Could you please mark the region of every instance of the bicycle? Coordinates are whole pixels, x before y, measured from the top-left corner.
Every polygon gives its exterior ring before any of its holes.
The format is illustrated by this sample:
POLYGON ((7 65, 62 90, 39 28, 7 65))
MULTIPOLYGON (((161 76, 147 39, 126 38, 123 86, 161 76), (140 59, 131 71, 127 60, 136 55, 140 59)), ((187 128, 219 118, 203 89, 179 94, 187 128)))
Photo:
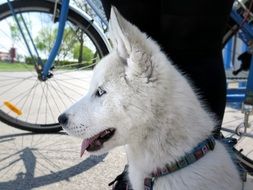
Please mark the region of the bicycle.
MULTIPOLYGON (((29 56, 26 61, 27 64, 22 64, 25 70, 21 72, 11 72, 7 70, 7 75, 0 72, 0 88, 1 86, 0 97, 2 98, 4 94, 7 99, 13 102, 21 108, 26 115, 18 117, 1 107, 0 114, 0 120, 17 128, 35 132, 56 132, 62 129, 56 120, 57 116, 69 105, 84 94, 82 86, 91 75, 91 69, 100 58, 108 53, 110 49, 110 45, 103 33, 94 22, 94 19, 72 7, 68 8, 69 2, 68 0, 62 2, 47 0, 43 1, 33 0, 21 1, 23 0, 11 1, 7 0, 8 2, 0 6, 0 25, 3 26, 3 21, 8 23, 14 23, 7 20, 14 18, 16 25, 21 22, 23 26, 18 26, 18 30, 25 31, 22 37, 17 38, 20 40, 28 36, 29 42, 25 45, 25 49, 30 46, 34 49, 35 53, 28 51, 29 56), (88 63, 82 64, 82 61, 76 62, 67 60, 65 63, 58 57, 53 65, 54 57, 50 52, 49 56, 43 54, 42 50, 38 51, 35 46, 42 45, 35 40, 31 40, 33 34, 29 34, 29 27, 34 26, 35 21, 30 16, 43 18, 39 21, 43 24, 47 24, 52 20, 52 26, 47 28, 58 28, 54 23, 59 21, 59 29, 65 31, 65 37, 62 31, 57 36, 56 49, 52 52, 64 51, 64 47, 60 48, 60 39, 63 38, 62 46, 72 46, 64 41, 68 41, 68 36, 74 36, 70 31, 75 31, 75 39, 72 45, 77 41, 83 42, 83 32, 90 41, 88 44, 93 44, 93 49, 92 58, 87 61, 88 63), (15 90, 15 88, 20 88, 17 90, 26 89, 17 95, 11 97, 11 93, 6 93, 10 90, 15 90), (55 106, 56 112, 52 111, 51 104, 55 106), (79 77, 85 74, 84 79, 80 80, 79 77), (68 19, 64 28, 64 19, 68 19), (35 116, 31 117, 31 112, 35 112, 35 116), (32 63, 35 68, 30 68, 32 63), (30 79, 36 80, 31 83, 30 79), (75 75, 71 73, 75 71, 75 75), (37 100, 37 104, 33 103, 37 100), (30 75, 25 75, 30 72, 30 75)), ((241 37, 247 45, 253 37, 253 30, 249 27, 253 24, 247 18, 252 17, 251 12, 251 1, 245 1, 235 4, 231 14, 230 21, 232 27, 228 29, 224 37, 223 44, 226 44, 237 32, 242 33, 241 37), (246 10, 247 14, 243 15, 246 10)), ((248 84, 246 97, 249 97, 243 107, 247 118, 251 112, 252 100, 253 69, 251 63, 251 68, 249 72, 248 84)), ((223 130, 241 136, 247 133, 240 133, 236 130, 227 129, 223 126, 223 130)), ((106 21, 102 21, 102 26, 106 26, 106 21)), ((52 44, 48 47, 51 51, 52 44)), ((239 101, 242 101, 244 94, 239 101)), ((0 33, 3 29, 4 28, 0 28, 0 33)), ((55 34, 52 39, 56 38, 55 34)), ((251 159, 248 163, 251 163, 251 159)))
MULTIPOLYGON (((249 0, 241 1, 236 0, 233 7, 228 24, 228 28, 224 36, 223 41, 223 45, 227 44, 225 48, 229 52, 224 56, 230 59, 226 62, 228 63, 232 62, 234 69, 233 73, 237 76, 232 76, 232 74, 227 71, 228 89, 227 102, 231 102, 242 103, 242 113, 244 114, 243 118, 233 118, 229 121, 223 121, 222 131, 225 137, 232 141, 235 140, 238 142, 231 142, 235 144, 235 149, 237 156, 241 163, 249 172, 249 174, 253 175, 253 163, 252 148, 248 147, 247 146, 248 141, 253 138, 252 130, 250 127, 252 120, 250 120, 250 116, 253 112, 253 60, 251 56, 252 52, 252 42, 253 36, 252 19, 253 1, 249 0), (239 69, 234 66, 236 55, 240 61, 241 60, 243 65, 247 62, 248 67, 244 69, 242 65, 239 69), (247 72, 241 75, 237 75, 240 71, 249 69, 248 74, 247 72), (240 86, 229 88, 235 85, 237 82, 240 86), (242 54, 237 52, 238 48, 243 52, 242 54), (243 48, 238 47, 243 44, 243 48), (230 84, 232 80, 233 84, 231 85, 230 84)), ((238 116, 238 111, 230 110, 230 115, 234 113, 238 116)))
MULTIPOLYGON (((5 123, 17 128, 29 131, 44 133, 49 132, 56 132, 61 130, 56 117, 69 106, 83 95, 88 87, 94 65, 104 56, 109 52, 110 45, 102 30, 98 26, 92 17, 77 9, 69 6, 69 0, 65 0, 61 2, 48 0, 44 1, 38 1, 30 0, 24 1, 20 0, 14 1, 6 0, 8 1, 0 6, 0 31, 1 35, 0 40, 8 44, 11 44, 5 39, 9 38, 12 43, 11 50, 17 49, 19 54, 16 57, 18 63, 1 63, 3 70, 0 74, 0 97, 12 102, 23 110, 23 114, 19 117, 1 105, 0 116, 0 120, 5 123), (53 39, 56 39, 54 44, 53 39)), ((8 52, 7 45, 2 44, 0 48, 4 48, 8 52)), ((105 18, 101 25, 106 27, 105 18)), ((14 57, 7 61, 14 62, 14 57)), ((93 6, 93 9, 98 13, 93 6)))
MULTIPOLYGON (((19 58, 21 63, 8 63, 7 68, 3 68, 6 64, 0 62, 0 96, 1 100, 9 100, 22 110, 23 114, 18 116, 4 107, 0 107, 0 120, 8 124, 17 128, 38 133, 48 133, 57 132, 61 130, 57 120, 58 115, 65 109, 84 94, 90 79, 94 65, 104 56, 109 52, 110 45, 106 38, 102 29, 106 29, 106 25, 105 21, 100 24, 94 21, 98 18, 93 18, 79 9, 69 6, 69 2, 64 0, 62 5, 60 2, 48 0, 44 1, 37 0, 15 1, 7 1, 0 6, 0 42, 6 42, 1 36, 12 41, 9 25, 14 26, 19 33, 18 38, 14 43, 14 47, 19 51, 25 50, 26 57, 19 58), (83 47, 83 53, 73 60, 67 55, 66 59, 62 61, 63 52, 76 50, 67 47, 77 46, 83 47), (41 41, 35 37, 41 31, 44 33, 39 37, 49 36, 53 37, 45 40, 52 41, 48 46, 48 51, 44 52, 39 48, 41 41), (57 46, 53 54, 57 53, 53 67, 48 65, 48 58, 52 49, 56 36, 58 36, 57 46), (47 74, 43 70, 43 64, 47 65, 47 74), (58 26, 62 30, 59 35, 56 35, 58 26), (61 17, 65 17, 66 21, 62 20, 61 17), (60 38, 64 41, 60 43, 60 38), (25 38, 27 42, 23 41, 25 38)), ((74 150, 79 150, 78 142, 62 133, 37 135, 32 133, 20 133, 14 129, 9 129, 2 125, 0 140, 1 146, 1 155, 0 159, 1 163, 0 171, 1 175, 0 185, 0 189, 33 188, 65 181, 76 176, 82 176, 86 184, 90 176, 85 171, 90 170, 104 160, 107 155, 96 157, 91 156, 81 160, 77 156, 71 157, 79 154, 74 150), (20 170, 15 169, 20 166, 20 170), (70 145, 67 149, 66 144, 70 145)), ((2 46, 6 44, 0 43, 0 48, 4 49, 2 46)), ((5 51, 9 52, 9 46, 5 51)), ((55 59, 51 57, 52 61, 55 59)))

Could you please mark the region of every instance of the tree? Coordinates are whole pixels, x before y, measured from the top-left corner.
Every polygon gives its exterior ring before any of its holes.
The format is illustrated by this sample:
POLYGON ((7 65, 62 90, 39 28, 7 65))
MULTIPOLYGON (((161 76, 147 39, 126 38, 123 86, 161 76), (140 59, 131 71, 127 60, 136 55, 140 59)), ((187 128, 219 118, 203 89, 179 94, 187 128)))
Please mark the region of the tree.
MULTIPOLYGON (((50 52, 54 44, 57 34, 57 30, 55 27, 54 29, 48 28, 42 28, 39 32, 35 39, 35 43, 37 48, 47 56, 50 52)), ((71 51, 74 45, 78 40, 75 34, 75 31, 72 30, 71 27, 66 27, 64 31, 64 33, 62 43, 58 53, 58 59, 63 60, 68 59, 66 58, 71 58, 74 56, 70 53, 73 51, 71 51)))
MULTIPOLYGON (((14 43, 15 44, 21 39, 20 36, 21 34, 18 27, 16 22, 15 21, 10 23, 9 22, 10 36, 11 34, 12 44, 12 49, 11 47, 9 53, 11 58, 11 62, 14 63, 14 59, 16 55, 16 48, 14 47, 14 43)), ((19 23, 21 19, 20 16, 17 15, 17 19, 19 23)))
MULTIPOLYGON (((31 20, 27 19, 24 19, 24 18, 21 12, 20 14, 16 14, 17 21, 13 19, 11 22, 9 22, 10 35, 12 39, 12 47, 9 51, 13 53, 14 50, 14 54, 16 58, 16 60, 21 60, 21 57, 25 57, 22 55, 18 55, 16 49, 15 44, 17 44, 22 41, 24 42, 24 38, 21 33, 20 29, 21 27, 21 29, 24 34, 24 36, 28 36, 27 32, 31 32, 32 30, 32 25, 31 20), (29 31, 26 30, 26 26, 29 30, 29 31), (18 27, 20 26, 20 28, 18 27), (19 23, 19 26, 18 25, 19 23)), ((14 57, 11 56, 11 62, 14 62, 14 57)))
POLYGON ((35 44, 38 49, 39 50, 45 54, 48 55, 53 45, 55 37, 56 37, 56 29, 53 29, 53 32, 51 28, 42 28, 39 32, 35 39, 35 44))
MULTIPOLYGON (((83 37, 83 33, 84 32, 79 29, 75 30, 70 25, 66 26, 64 31, 63 40, 57 56, 58 61, 59 60, 70 60, 77 59, 79 63, 83 62, 83 60, 90 63, 93 58, 93 54, 92 50, 82 44, 86 43, 85 42, 85 38, 83 37)), ((38 34, 35 39, 35 43, 37 48, 47 56, 50 52, 53 46, 57 33, 57 29, 46 28, 42 28, 38 33, 38 34)))
MULTIPOLYGON (((82 56, 83 60, 81 61, 83 61, 87 64, 91 64, 92 62, 93 56, 94 58, 94 52, 93 54, 92 50, 85 46, 83 46, 82 56)), ((80 43, 76 43, 73 50, 74 59, 79 59, 80 55, 80 50, 82 45, 80 43)), ((80 61, 79 63, 81 63, 80 61)))
POLYGON ((18 40, 19 42, 20 37, 20 33, 16 23, 12 23, 9 25, 12 41, 12 47, 14 47, 14 43, 15 45, 18 40))
MULTIPOLYGON (((24 33, 28 31, 25 30, 24 23, 24 19, 22 15, 23 14, 17 14, 16 16, 17 18, 17 22, 16 21, 16 20, 13 20, 13 21, 9 23, 10 33, 12 39, 13 45, 12 44, 13 48, 15 43, 16 44, 19 41, 23 40, 22 37, 21 32, 19 28, 17 23, 19 23, 19 24, 22 29, 22 30, 24 33)), ((28 27, 31 33, 32 30, 32 24, 30 20, 25 20, 25 25, 26 23, 27 29, 28 27)))

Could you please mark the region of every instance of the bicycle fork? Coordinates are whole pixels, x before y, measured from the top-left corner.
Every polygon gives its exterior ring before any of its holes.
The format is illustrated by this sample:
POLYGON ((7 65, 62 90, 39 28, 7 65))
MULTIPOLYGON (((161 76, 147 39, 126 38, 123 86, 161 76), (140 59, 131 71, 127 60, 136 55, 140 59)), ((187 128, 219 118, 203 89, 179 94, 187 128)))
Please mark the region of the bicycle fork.
MULTIPOLYGON (((24 20, 22 16, 22 14, 20 14, 20 18, 31 43, 36 55, 36 59, 34 56, 30 47, 27 39, 16 14, 10 1, 11 0, 7 0, 9 8, 12 14, 19 29, 26 46, 30 55, 32 59, 35 64, 35 69, 38 75, 38 79, 42 81, 46 81, 47 79, 52 77, 52 73, 49 72, 53 65, 56 56, 60 48, 61 42, 62 42, 65 25, 67 19, 69 7, 69 0, 63 0, 61 5, 61 9, 59 19, 59 23, 56 40, 55 39, 54 45, 52 49, 46 62, 46 63, 43 64, 38 52, 31 35, 24 20)), ((56 1, 55 11, 54 12, 54 17, 56 13, 57 5, 58 1, 56 1)))
MULTIPOLYGON (((59 50, 63 37, 64 30, 69 8, 69 0, 63 0, 61 5, 61 10, 59 19, 59 23, 56 40, 52 49, 46 62, 43 66, 43 69, 41 75, 41 80, 44 81, 51 77, 53 75, 48 71, 51 69, 54 62, 56 56, 59 50)), ((57 8, 57 5, 56 4, 55 9, 57 8)), ((56 15, 56 11, 54 11, 55 13, 56 15)), ((57 1, 56 2, 57 4, 57 1)))

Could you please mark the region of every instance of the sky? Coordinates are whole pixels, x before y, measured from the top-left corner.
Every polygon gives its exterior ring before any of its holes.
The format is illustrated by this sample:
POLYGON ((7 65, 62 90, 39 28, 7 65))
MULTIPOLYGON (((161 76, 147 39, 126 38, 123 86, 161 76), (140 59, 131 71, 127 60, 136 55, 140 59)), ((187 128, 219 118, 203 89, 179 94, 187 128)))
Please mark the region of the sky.
MULTIPOLYGON (((25 56, 29 55, 27 49, 23 40, 19 40, 14 42, 13 41, 11 37, 10 26, 11 25, 15 24, 15 21, 13 17, 8 17, 8 19, 3 19, 5 20, 0 21, 0 51, 4 52, 8 52, 11 47, 13 46, 17 49, 17 54, 25 56)), ((57 22, 56 24, 52 22, 52 17, 47 14, 41 13, 24 13, 22 14, 25 20, 29 22, 28 27, 34 40, 35 39, 40 30, 45 27, 45 26, 54 29, 52 28, 57 28, 58 24, 57 22)), ((90 44, 92 43, 87 41, 86 46, 87 46, 94 51, 94 46, 90 44)), ((48 56, 40 52, 40 56, 41 58, 45 58, 48 56)), ((6 0, 0 0, 0 2, 6 2, 6 0)), ((29 35, 24 35, 27 36, 29 35)))
MULTIPOLYGON (((10 25, 13 25, 15 22, 12 16, 7 19, 3 19, 5 20, 0 21, 0 51, 4 51, 5 52, 9 50, 13 45, 17 48, 18 53, 23 55, 28 53, 26 49, 27 49, 23 40, 20 40, 13 42, 12 37, 11 39, 10 25)), ((49 19, 46 14, 45 16, 44 14, 42 15, 38 13, 34 13, 30 14, 23 14, 24 19, 29 21, 27 22, 32 24, 28 24, 28 27, 32 37, 35 38, 38 33, 45 24, 49 22, 49 19)), ((48 27, 56 27, 56 25, 51 25, 48 27)), ((27 36, 29 35, 24 35, 27 36)))

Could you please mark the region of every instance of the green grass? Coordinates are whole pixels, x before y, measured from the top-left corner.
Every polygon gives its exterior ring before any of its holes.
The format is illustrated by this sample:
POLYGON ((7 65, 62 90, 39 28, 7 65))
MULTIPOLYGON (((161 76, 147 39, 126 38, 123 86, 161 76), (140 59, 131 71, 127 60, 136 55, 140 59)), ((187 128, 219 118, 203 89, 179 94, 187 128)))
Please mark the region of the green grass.
POLYGON ((14 63, 0 62, 0 72, 17 72, 28 71, 32 71, 34 70, 34 66, 33 65, 29 65, 22 63, 14 63))

